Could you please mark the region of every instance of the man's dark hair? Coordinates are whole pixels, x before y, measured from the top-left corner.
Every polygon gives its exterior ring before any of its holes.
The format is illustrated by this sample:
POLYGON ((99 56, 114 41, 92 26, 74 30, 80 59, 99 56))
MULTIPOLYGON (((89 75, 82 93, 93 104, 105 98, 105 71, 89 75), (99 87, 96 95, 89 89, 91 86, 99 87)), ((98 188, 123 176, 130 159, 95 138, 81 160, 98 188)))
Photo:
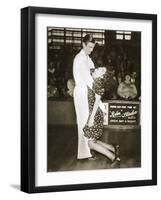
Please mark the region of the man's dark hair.
POLYGON ((83 39, 83 44, 84 42, 87 46, 88 41, 89 42, 95 43, 95 39, 93 38, 92 34, 89 34, 85 35, 83 39))

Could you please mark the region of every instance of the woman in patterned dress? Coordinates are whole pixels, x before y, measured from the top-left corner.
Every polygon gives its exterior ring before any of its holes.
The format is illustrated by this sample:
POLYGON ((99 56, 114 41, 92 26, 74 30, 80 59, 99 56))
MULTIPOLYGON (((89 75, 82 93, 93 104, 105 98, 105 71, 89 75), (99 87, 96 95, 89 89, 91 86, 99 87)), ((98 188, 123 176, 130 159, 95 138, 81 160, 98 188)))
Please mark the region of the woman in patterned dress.
POLYGON ((104 86, 106 78, 107 73, 106 72, 106 68, 104 67, 98 67, 100 68, 93 69, 92 75, 93 79, 94 80, 92 89, 88 87, 88 93, 89 113, 89 117, 87 122, 84 128, 83 127, 84 135, 84 136, 88 138, 88 144, 91 150, 94 150, 104 155, 109 158, 112 162, 116 162, 115 161, 119 162, 120 160, 118 153, 119 149, 119 145, 115 145, 107 144, 99 140, 103 133, 103 113, 99 106, 101 98, 104 92, 104 86))

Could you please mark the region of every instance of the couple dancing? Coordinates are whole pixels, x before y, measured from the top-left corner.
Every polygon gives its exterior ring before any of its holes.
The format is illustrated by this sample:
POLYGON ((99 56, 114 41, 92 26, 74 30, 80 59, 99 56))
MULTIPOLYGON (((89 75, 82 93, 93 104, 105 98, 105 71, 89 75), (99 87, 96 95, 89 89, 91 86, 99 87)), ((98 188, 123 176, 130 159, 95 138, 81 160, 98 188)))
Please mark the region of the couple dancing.
POLYGON ((95 41, 91 34, 87 34, 83 39, 83 47, 81 51, 75 56, 73 64, 73 73, 75 81, 74 96, 74 102, 76 113, 78 129, 78 148, 77 159, 86 159, 84 158, 92 159, 93 157, 91 153, 91 150, 97 151, 105 156, 111 160, 112 164, 120 162, 119 153, 119 145, 115 145, 107 144, 99 140, 103 133, 103 116, 104 106, 101 100, 101 96, 103 95, 104 91, 104 86, 105 78, 107 73, 105 67, 100 67, 95 69, 94 64, 89 56, 93 50, 95 45, 95 41))

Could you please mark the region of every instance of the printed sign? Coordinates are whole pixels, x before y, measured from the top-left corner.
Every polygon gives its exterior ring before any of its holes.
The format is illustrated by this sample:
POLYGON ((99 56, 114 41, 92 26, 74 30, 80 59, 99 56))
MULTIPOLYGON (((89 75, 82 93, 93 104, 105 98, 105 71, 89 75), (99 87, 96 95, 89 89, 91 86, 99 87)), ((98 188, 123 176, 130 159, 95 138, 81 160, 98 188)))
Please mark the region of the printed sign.
POLYGON ((139 125, 140 117, 139 104, 135 103, 129 104, 122 102, 124 103, 109 103, 109 107, 108 112, 109 113, 108 120, 108 125, 139 125))

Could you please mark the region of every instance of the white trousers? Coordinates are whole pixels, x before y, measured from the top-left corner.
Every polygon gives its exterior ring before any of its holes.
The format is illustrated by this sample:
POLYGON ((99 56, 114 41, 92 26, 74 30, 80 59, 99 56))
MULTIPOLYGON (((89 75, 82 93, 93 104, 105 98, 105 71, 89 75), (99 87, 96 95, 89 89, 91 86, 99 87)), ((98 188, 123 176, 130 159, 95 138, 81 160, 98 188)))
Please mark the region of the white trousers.
POLYGON ((81 159, 88 158, 92 156, 90 150, 89 146, 88 145, 88 137, 87 139, 84 135, 83 128, 85 125, 88 119, 89 113, 88 96, 88 92, 87 87, 82 87, 76 86, 74 89, 74 102, 76 113, 77 120, 78 132, 78 146, 77 159, 81 159))

